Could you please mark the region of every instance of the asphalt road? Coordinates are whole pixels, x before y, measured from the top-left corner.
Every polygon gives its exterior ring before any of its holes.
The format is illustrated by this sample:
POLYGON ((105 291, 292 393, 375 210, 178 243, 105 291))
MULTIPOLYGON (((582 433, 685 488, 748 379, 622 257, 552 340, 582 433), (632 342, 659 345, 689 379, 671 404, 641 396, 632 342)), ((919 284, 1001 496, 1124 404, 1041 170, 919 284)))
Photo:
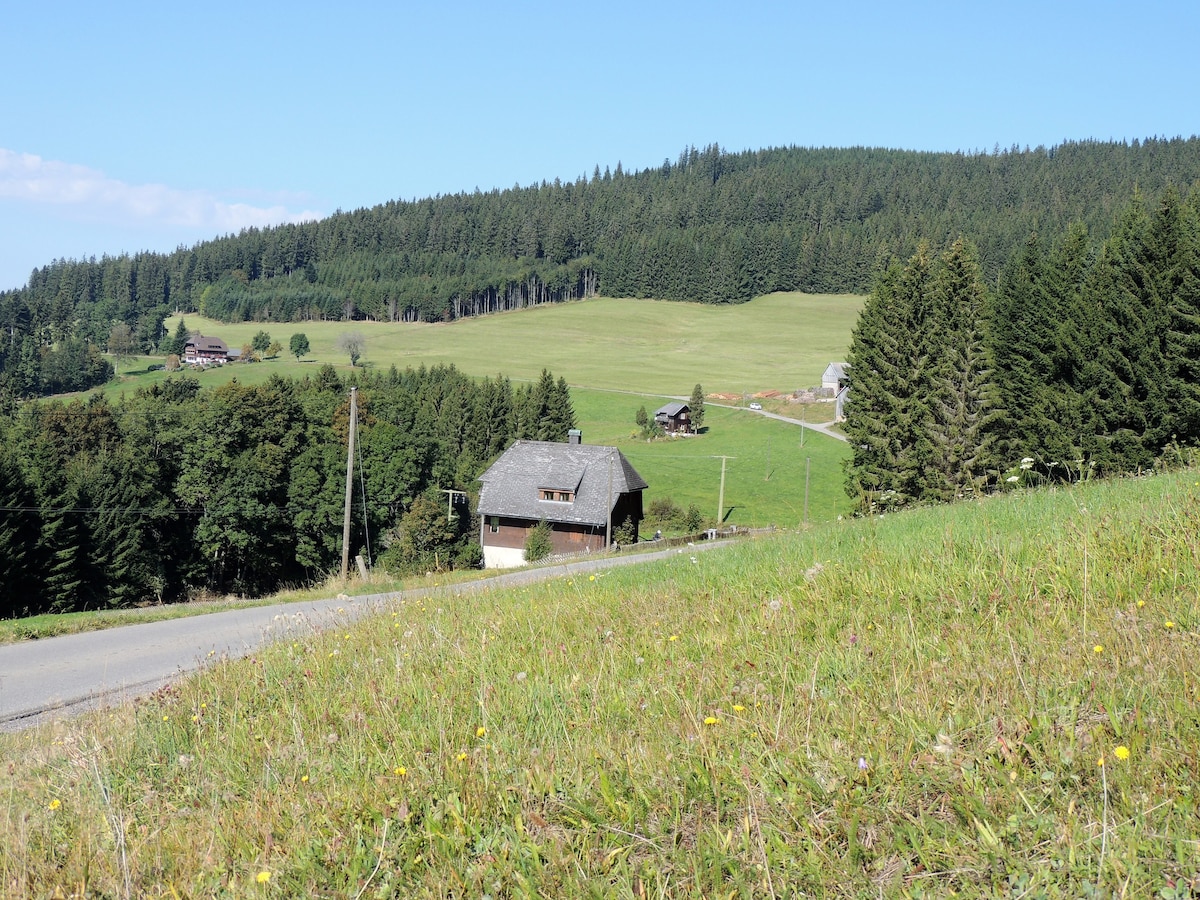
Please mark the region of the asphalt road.
POLYGON ((0 646, 0 731, 15 731, 87 710, 121 703, 149 693, 203 667, 210 659, 245 657, 264 645, 359 618, 387 608, 397 599, 422 596, 450 596, 542 581, 574 573, 594 571, 711 549, 728 544, 721 540, 645 553, 631 552, 601 559, 585 559, 548 567, 516 570, 483 580, 442 587, 356 597, 248 608, 0 646))

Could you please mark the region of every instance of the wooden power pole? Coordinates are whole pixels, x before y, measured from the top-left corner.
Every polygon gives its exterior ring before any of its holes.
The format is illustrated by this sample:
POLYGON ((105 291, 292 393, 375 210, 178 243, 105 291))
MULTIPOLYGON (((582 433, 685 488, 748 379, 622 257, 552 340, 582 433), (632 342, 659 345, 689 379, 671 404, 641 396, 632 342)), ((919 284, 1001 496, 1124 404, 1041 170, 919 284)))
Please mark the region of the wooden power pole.
POLYGON ((356 387, 352 387, 350 395, 350 412, 346 478, 342 556, 341 569, 341 579, 343 583, 347 581, 348 575, 350 533, 351 527, 351 510, 354 468, 354 460, 357 420, 356 387))
POLYGON ((716 523, 719 528, 723 518, 725 481, 726 469, 726 462, 731 459, 736 459, 736 457, 726 456, 713 457, 720 458, 722 462, 719 496, 716 523))

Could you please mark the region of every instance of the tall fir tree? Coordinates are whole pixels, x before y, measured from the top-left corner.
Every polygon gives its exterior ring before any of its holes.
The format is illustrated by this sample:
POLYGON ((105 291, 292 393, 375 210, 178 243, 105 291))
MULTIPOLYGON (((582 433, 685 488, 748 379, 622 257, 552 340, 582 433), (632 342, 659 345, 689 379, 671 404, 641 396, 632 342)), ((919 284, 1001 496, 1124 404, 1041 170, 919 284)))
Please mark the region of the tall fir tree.
POLYGON ((689 400, 689 404, 691 425, 694 432, 699 433, 703 426, 705 415, 705 395, 701 384, 697 383, 694 387, 689 400))
POLYGON ((996 426, 1001 417, 991 355, 989 302, 974 247, 959 237, 939 260, 932 285, 930 310, 922 332, 926 336, 929 358, 921 393, 927 398, 928 414, 923 417, 925 444, 934 450, 921 469, 922 500, 948 500, 976 495, 997 479, 999 466, 996 426))
POLYGON ((866 510, 893 508, 919 498, 919 475, 925 454, 916 424, 924 419, 928 410, 918 392, 929 357, 921 339, 931 272, 929 247, 925 245, 905 264, 893 263, 881 275, 853 331, 849 355, 849 391, 844 428, 853 452, 846 464, 846 490, 866 510))
POLYGON ((9 453, 0 435, 0 512, 0 619, 25 615, 42 608, 42 579, 33 576, 40 568, 38 537, 40 522, 34 493, 25 481, 14 456, 9 453))
POLYGON ((1157 251, 1156 272, 1161 284, 1160 291, 1166 299, 1166 330, 1164 342, 1164 417, 1159 430, 1159 447, 1173 441, 1193 445, 1200 441, 1200 188, 1193 190, 1186 203, 1179 203, 1172 190, 1165 194, 1152 230, 1157 251))
POLYGON ((1162 380, 1164 364, 1163 341, 1167 327, 1165 300, 1159 293, 1153 269, 1155 252, 1149 244, 1150 222, 1140 195, 1129 205, 1099 255, 1084 289, 1096 306, 1088 339, 1096 357, 1087 374, 1087 398, 1095 412, 1095 433, 1085 436, 1085 452, 1101 472, 1122 472, 1147 468, 1153 464, 1158 423, 1164 414, 1162 380))

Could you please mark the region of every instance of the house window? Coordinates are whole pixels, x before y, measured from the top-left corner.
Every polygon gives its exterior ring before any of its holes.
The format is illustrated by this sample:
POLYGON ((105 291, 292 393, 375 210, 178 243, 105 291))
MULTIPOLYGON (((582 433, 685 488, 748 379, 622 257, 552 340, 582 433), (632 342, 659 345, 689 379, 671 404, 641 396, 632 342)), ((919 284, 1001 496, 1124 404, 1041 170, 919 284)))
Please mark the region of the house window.
POLYGON ((546 489, 539 489, 539 500, 546 501, 568 503, 572 503, 574 499, 573 492, 558 491, 546 489))
POLYGON ((489 518, 489 524, 490 532, 494 534, 499 532, 499 516, 493 516, 489 518))

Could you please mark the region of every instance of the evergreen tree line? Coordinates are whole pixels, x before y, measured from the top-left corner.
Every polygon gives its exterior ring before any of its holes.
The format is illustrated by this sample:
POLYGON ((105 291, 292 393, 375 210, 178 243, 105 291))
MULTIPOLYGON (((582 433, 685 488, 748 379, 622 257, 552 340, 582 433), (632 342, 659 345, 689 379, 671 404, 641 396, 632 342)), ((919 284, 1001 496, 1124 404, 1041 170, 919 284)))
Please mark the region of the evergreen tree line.
POLYGON ((949 500, 1015 484, 1137 472, 1178 461, 1186 448, 1200 443, 1200 185, 1185 195, 1167 187, 1151 205, 1138 195, 1118 217, 1106 240, 1093 241, 1083 223, 1075 223, 1049 244, 1036 234, 1028 237, 989 289, 975 246, 960 237, 938 256, 924 245, 905 263, 893 262, 880 277, 854 330, 850 352, 850 390, 844 427, 854 452, 848 463, 846 489, 869 512, 919 502, 949 500))
MULTIPOLYGON (((189 375, 175 376, 113 404, 101 395, 66 403, 27 404, 0 425, 0 617, 124 606, 205 594, 263 594, 289 584, 318 580, 340 568, 351 385, 327 365, 315 377, 297 381, 274 377, 258 387, 232 383, 206 391, 189 375)), ((515 386, 505 377, 473 381, 451 366, 357 375, 359 427, 351 549, 398 571, 479 563, 478 524, 466 502, 450 517, 443 488, 478 494, 477 475, 515 438, 563 440, 575 421, 567 384, 544 371, 539 381, 515 386)))
POLYGON ((626 174, 621 166, 566 182, 387 203, 309 223, 252 229, 166 254, 147 253, 81 261, 57 260, 33 271, 26 288, 0 293, 0 324, 10 339, 0 343, 0 391, 31 393, 44 388, 32 370, 46 352, 71 337, 103 348, 117 323, 127 325, 137 347, 151 353, 162 339, 162 320, 173 311, 196 311, 221 320, 301 321, 307 319, 440 320, 596 295, 736 303, 769 291, 866 292, 887 259, 911 257, 923 240, 940 247, 959 234, 973 235, 976 257, 989 284, 1031 231, 1055 235, 1077 220, 1101 239, 1136 185, 1152 193, 1200 178, 1200 138, 1123 142, 1073 141, 1049 148, 995 148, 990 152, 930 153, 877 149, 782 148, 729 154, 716 145, 688 149, 657 167, 626 174))

